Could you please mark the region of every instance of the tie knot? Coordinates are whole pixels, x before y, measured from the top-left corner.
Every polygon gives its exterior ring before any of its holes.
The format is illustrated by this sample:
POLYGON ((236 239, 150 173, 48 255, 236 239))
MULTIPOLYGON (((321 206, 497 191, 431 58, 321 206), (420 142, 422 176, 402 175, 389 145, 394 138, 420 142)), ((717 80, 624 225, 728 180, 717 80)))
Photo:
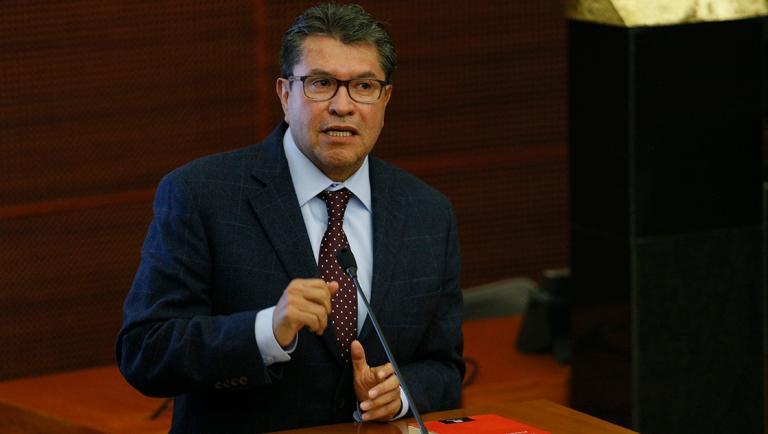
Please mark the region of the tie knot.
POLYGON ((335 191, 323 191, 318 196, 326 202, 328 216, 329 220, 343 220, 344 215, 347 205, 352 194, 348 189, 343 188, 335 191))

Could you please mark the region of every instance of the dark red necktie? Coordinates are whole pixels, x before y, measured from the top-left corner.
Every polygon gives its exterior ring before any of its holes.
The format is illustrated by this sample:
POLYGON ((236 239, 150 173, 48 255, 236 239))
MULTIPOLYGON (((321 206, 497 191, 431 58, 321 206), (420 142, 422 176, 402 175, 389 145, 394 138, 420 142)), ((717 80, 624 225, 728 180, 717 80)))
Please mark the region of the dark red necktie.
POLYGON ((330 315, 331 323, 334 327, 342 358, 346 360, 350 360, 350 344, 357 336, 357 296, 354 284, 338 263, 336 257, 336 252, 343 247, 348 247, 348 241, 343 229, 343 218, 349 200, 353 193, 344 188, 336 191, 324 191, 318 196, 326 202, 328 214, 328 225, 320 246, 319 265, 321 276, 326 282, 335 281, 339 283, 340 288, 332 298, 332 310, 330 315))

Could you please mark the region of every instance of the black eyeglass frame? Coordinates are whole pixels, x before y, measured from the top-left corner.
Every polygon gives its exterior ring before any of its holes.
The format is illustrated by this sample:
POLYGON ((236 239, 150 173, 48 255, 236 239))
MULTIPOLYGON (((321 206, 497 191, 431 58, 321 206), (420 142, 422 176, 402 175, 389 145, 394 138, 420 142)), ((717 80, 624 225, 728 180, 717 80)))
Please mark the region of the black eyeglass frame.
POLYGON ((306 75, 304 76, 290 76, 286 78, 289 83, 299 81, 302 83, 302 89, 305 97, 313 101, 327 101, 333 99, 338 92, 340 87, 346 87, 349 97, 354 101, 363 104, 373 104, 380 100, 386 86, 388 86, 390 83, 386 81, 373 78, 357 78, 349 80, 341 80, 331 76, 319 75, 306 75), (332 80, 336 82, 336 87, 333 93, 328 98, 320 99, 310 97, 307 93, 305 81, 309 78, 316 78, 332 80), (374 101, 360 101, 355 98, 349 88, 349 84, 354 81, 360 81, 358 80, 373 81, 380 84, 379 93, 374 101))

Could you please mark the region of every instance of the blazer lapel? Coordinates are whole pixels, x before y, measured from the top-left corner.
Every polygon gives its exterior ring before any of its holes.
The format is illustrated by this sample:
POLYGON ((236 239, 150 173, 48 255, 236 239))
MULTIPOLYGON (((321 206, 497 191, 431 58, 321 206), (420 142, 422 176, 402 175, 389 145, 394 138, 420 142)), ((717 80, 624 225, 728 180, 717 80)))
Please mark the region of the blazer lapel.
POLYGON ((268 237, 281 262, 291 277, 319 277, 319 271, 313 255, 310 242, 305 227, 282 146, 282 138, 287 125, 283 124, 256 147, 257 155, 252 173, 253 178, 257 181, 257 187, 247 190, 251 206, 268 237))
MULTIPOLYGON (((291 278, 319 278, 320 274, 312 249, 298 202, 283 148, 282 141, 287 125, 283 123, 256 147, 258 153, 252 175, 257 182, 258 187, 249 191, 249 200, 256 215, 284 267, 291 278)), ((339 364, 343 364, 333 326, 328 326, 323 334, 321 339, 328 350, 339 364)))

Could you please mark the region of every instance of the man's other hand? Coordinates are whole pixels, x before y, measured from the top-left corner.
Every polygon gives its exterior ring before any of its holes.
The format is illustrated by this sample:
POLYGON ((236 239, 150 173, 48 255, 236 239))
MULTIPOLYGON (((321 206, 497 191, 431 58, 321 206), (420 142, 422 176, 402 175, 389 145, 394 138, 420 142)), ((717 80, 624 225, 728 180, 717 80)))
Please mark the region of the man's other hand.
POLYGON ((361 414, 363 421, 389 421, 400 411, 402 405, 400 396, 399 381, 390 363, 375 367, 368 366, 363 348, 359 341, 355 340, 351 344, 351 354, 354 376, 354 387, 356 396, 360 404, 361 414))
POLYGON ((339 284, 335 282, 326 283, 323 279, 294 279, 288 285, 275 307, 272 324, 273 333, 278 343, 284 348, 289 346, 294 340, 298 332, 304 327, 308 327, 310 331, 318 335, 322 335, 328 324, 328 316, 331 310, 331 296, 339 290, 339 284))

